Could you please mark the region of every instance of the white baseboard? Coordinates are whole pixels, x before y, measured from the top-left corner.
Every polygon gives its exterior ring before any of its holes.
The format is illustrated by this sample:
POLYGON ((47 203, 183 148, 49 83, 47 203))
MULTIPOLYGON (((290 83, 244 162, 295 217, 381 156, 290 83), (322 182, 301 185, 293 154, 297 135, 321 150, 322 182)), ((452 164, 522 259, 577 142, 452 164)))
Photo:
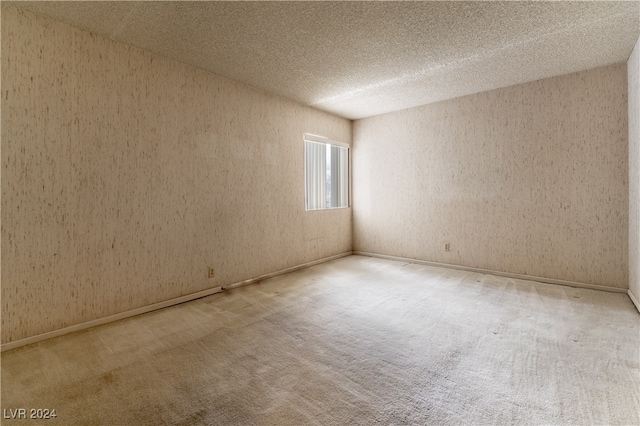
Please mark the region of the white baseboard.
POLYGON ((426 265, 430 266, 441 267, 498 276, 523 280, 535 281, 539 282, 582 288, 619 293, 627 293, 627 289, 591 284, 535 276, 496 271, 477 268, 448 264, 408 258, 364 252, 354 251, 352 254, 366 256, 426 265))
POLYGON ((6 351, 20 347, 67 334, 131 317, 190 301, 235 288, 271 278, 280 275, 288 273, 343 257, 351 255, 351 251, 288 268, 278 271, 240 282, 228 285, 220 286, 164 301, 120 313, 74 325, 23 339, 10 342, 0 345, 0 352, 6 351))
POLYGON ((222 290, 228 290, 250 284, 277 276, 313 266, 318 264, 325 263, 329 261, 348 256, 352 255, 352 252, 349 251, 336 255, 325 258, 315 261, 310 262, 285 269, 272 273, 267 274, 254 278, 228 285, 222 286, 222 290))
POLYGON ((236 288, 323 263, 350 255, 358 255, 447 268, 518 279, 582 288, 619 293, 627 293, 640 313, 640 303, 630 290, 618 288, 540 277, 489 270, 422 260, 367 252, 353 251, 355 252, 347 252, 310 262, 228 285, 220 286, 172 299, 120 313, 74 325, 34 336, 0 345, 0 351, 2 352, 67 334, 150 312, 236 288))
POLYGON ((638 311, 639 313, 640 311, 640 303, 636 297, 631 291, 632 290, 628 290, 627 293, 629 297, 635 306, 638 311))

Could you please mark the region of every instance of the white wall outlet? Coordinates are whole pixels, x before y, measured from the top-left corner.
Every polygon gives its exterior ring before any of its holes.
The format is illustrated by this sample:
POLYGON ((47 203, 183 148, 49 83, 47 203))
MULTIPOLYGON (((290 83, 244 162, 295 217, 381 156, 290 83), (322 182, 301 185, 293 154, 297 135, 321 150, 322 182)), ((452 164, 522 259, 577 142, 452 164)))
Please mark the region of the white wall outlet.
POLYGON ((448 252, 450 251, 450 243, 446 242, 448 243, 444 243, 444 250, 448 252))
POLYGON ((214 267, 209 267, 208 270, 208 278, 214 278, 215 274, 215 272, 214 267))

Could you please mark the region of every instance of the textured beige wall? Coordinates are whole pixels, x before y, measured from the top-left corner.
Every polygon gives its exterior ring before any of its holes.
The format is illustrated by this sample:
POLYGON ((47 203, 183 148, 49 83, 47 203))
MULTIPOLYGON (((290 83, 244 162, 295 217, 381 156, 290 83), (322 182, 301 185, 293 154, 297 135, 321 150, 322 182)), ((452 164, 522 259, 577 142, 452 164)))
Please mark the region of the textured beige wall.
POLYGON ((2 342, 5 343, 206 289, 243 280, 351 250, 351 209, 304 213, 303 160, 303 135, 306 131, 350 143, 351 122, 238 84, 192 67, 21 12, 11 7, 2 8, 2 342), (207 265, 216 267, 216 279, 207 279, 207 265))
POLYGON ((636 44, 628 63, 628 106, 629 128, 629 288, 636 301, 640 302, 640 39, 636 44))
POLYGON ((360 120, 354 122, 353 165, 354 250, 392 255, 499 271, 623 288, 628 286, 627 89, 625 64, 619 64, 501 89, 360 120), (451 243, 451 252, 444 252, 444 242, 451 243))

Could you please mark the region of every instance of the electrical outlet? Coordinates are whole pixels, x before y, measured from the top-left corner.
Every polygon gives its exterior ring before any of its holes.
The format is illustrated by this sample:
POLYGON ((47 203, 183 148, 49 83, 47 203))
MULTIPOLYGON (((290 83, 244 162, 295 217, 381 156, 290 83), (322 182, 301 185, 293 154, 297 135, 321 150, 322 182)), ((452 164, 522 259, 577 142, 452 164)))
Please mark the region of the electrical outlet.
POLYGON ((450 251, 450 243, 444 243, 444 250, 448 252, 450 251))
POLYGON ((208 270, 208 278, 214 278, 215 274, 214 267, 209 267, 208 270))

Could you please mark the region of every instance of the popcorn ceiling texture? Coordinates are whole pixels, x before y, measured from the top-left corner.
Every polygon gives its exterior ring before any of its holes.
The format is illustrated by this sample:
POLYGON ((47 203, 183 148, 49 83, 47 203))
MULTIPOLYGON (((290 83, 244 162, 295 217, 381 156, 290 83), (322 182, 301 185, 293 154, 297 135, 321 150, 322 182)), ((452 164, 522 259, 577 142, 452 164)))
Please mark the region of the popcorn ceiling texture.
MULTIPOLYGON (((360 117, 531 79, 626 60, 637 37, 637 3, 457 3, 453 4, 339 3, 193 4, 117 2, 23 4, 19 5, 96 32, 92 35, 2 4, 2 343, 8 342, 351 250, 351 210, 304 213, 301 161, 304 131, 350 142, 350 122, 172 60, 176 59, 348 117, 360 117), (161 54, 150 53, 109 41, 102 34, 161 54), (208 265, 216 267, 216 279, 205 279, 208 265)), ((637 244, 628 234, 627 141, 626 79, 622 64, 493 91, 356 122, 356 249, 616 287, 627 288, 627 243, 637 244), (445 240, 453 245, 450 254, 441 250, 445 240)))
POLYGON ((629 136, 629 272, 629 288, 636 301, 640 302, 640 41, 638 41, 628 62, 628 98, 629 136))
POLYGON ((614 287, 628 289, 628 147, 626 67, 624 63, 519 85, 356 121, 353 133, 353 166, 354 250, 614 287), (443 251, 445 241, 451 243, 451 252, 443 251))
POLYGON ((2 344, 225 284, 229 284, 351 250, 351 209, 305 213, 302 162, 304 132, 310 132, 350 143, 351 127, 350 121, 239 84, 173 60, 130 47, 2 5, 2 344), (216 279, 207 279, 207 266, 215 266, 216 279))
POLYGON ((640 33, 640 2, 18 2, 17 5, 125 43, 140 47, 348 118, 361 118, 534 80, 626 61, 640 33))

